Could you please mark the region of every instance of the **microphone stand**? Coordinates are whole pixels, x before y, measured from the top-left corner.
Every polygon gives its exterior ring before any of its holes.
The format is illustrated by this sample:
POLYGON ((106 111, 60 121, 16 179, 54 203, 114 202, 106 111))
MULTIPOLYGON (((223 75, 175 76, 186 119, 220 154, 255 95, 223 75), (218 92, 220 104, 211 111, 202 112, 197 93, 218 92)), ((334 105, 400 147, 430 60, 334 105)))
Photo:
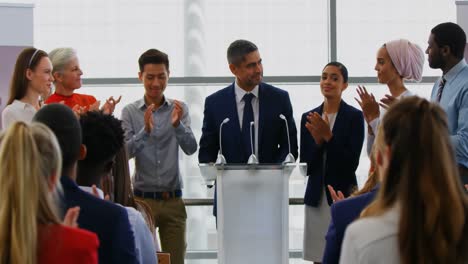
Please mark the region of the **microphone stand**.
POLYGON ((286 117, 282 114, 280 114, 279 117, 284 120, 287 132, 288 143, 289 151, 289 152, 285 158, 285 161, 284 159, 283 164, 288 163, 295 163, 295 159, 291 152, 291 147, 290 140, 289 129, 286 117))
POLYGON ((224 165, 227 163, 225 158, 222 153, 223 153, 222 150, 222 129, 223 125, 229 122, 230 120, 229 118, 225 118, 221 124, 220 126, 219 133, 219 150, 215 164, 216 165, 224 165))
POLYGON ((252 152, 248 160, 247 164, 257 164, 259 163, 254 151, 253 142, 253 135, 252 130, 253 132, 254 121, 250 122, 250 130, 251 148, 251 152, 252 152))

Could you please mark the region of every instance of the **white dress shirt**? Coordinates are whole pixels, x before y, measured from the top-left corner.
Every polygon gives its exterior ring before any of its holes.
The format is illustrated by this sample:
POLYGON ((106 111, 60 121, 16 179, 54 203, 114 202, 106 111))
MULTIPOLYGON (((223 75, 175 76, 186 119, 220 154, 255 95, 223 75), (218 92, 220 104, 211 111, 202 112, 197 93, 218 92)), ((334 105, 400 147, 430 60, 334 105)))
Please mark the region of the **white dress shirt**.
POLYGON ((380 216, 374 217, 368 217, 360 219, 352 223, 346 230, 341 251, 340 263, 343 264, 392 264, 400 263, 400 258, 398 246, 398 233, 400 213, 396 206, 380 216))
POLYGON ((23 121, 27 123, 30 123, 33 117, 37 111, 35 107, 27 103, 18 100, 14 100, 11 104, 6 106, 2 112, 2 129, 6 129, 9 125, 16 121, 23 121))
MULTIPOLYGON (((258 159, 258 137, 259 115, 259 86, 257 85, 251 92, 254 96, 251 101, 253 110, 254 118, 254 124, 255 150, 255 154, 258 159)), ((240 87, 237 83, 237 80, 235 83, 235 89, 236 103, 241 130, 242 132, 243 116, 244 108, 245 104, 243 100, 243 97, 247 92, 241 88, 240 87)))

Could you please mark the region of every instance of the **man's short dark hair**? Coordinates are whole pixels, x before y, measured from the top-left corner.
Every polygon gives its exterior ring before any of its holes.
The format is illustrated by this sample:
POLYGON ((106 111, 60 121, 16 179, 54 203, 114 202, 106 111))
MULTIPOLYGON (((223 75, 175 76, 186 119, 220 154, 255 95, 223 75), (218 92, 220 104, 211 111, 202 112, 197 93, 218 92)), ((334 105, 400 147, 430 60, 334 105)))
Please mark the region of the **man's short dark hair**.
POLYGON ((454 23, 450 22, 445 22, 447 23, 442 23, 434 27, 431 31, 432 35, 433 33, 435 43, 440 47, 447 46, 450 48, 450 52, 458 59, 463 59, 464 55, 465 48, 466 42, 466 35, 462 28, 458 25, 454 23))
POLYGON ((78 160, 80 153, 80 148, 82 139, 80 123, 71 109, 63 104, 50 104, 43 107, 34 115, 33 120, 35 122, 39 122, 44 124, 51 129, 57 138, 62 152, 62 166, 64 171, 69 170, 74 163, 78 160))
POLYGON ((168 55, 165 53, 156 49, 150 49, 146 51, 140 56, 140 57, 138 61, 139 65, 140 72, 144 72, 144 66, 147 64, 164 64, 166 67, 166 69, 169 73, 169 62, 168 55))
POLYGON ((87 147, 87 154, 85 159, 79 162, 80 164, 84 164, 88 166, 100 165, 105 162, 111 160, 122 147, 124 143, 124 132, 121 125, 121 121, 112 116, 96 111, 90 111, 80 117, 80 121, 83 138, 82 143, 87 147))
POLYGON ((253 43, 247 40, 244 40, 240 39, 231 43, 227 51, 227 59, 229 64, 239 65, 241 62, 245 60, 245 55, 258 50, 258 47, 253 43))

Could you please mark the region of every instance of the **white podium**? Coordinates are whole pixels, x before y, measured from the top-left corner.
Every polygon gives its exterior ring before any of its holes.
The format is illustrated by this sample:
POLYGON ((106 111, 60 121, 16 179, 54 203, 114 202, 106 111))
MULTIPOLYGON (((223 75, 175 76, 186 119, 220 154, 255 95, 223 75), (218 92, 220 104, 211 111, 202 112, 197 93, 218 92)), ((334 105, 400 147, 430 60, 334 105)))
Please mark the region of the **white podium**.
POLYGON ((218 245, 218 264, 244 264, 255 263, 284 264, 289 263, 289 225, 288 221, 289 191, 288 181, 290 175, 297 164, 290 163, 288 164, 260 164, 252 165, 238 164, 216 165, 200 164, 200 168, 205 181, 209 182, 217 179, 217 211, 218 245))

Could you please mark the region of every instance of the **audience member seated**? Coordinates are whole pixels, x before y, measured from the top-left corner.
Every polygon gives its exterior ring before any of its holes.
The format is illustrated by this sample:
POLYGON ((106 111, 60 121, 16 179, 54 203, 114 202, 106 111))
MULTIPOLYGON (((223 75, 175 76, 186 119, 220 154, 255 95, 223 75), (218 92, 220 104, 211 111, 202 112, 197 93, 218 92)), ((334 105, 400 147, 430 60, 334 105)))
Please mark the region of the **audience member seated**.
POLYGON ((76 228, 76 219, 79 213, 79 208, 70 209, 65 222, 71 226, 62 225, 59 219, 55 195, 60 186, 58 181, 61 171, 61 157, 59 144, 52 131, 43 125, 39 124, 28 125, 23 122, 15 122, 5 132, 0 135, 0 195, 0 255, 0 263, 45 264, 65 263, 88 264, 93 264, 98 262, 97 251, 99 242, 96 235, 88 231, 76 228))
POLYGON ((75 182, 76 174, 77 160, 85 157, 86 153, 86 149, 81 143, 82 140, 80 124, 72 110, 63 104, 52 104, 42 107, 34 116, 33 121, 42 123, 49 127, 54 133, 57 138, 61 148, 62 154, 62 172, 61 181, 64 193, 63 198, 63 202, 66 208, 80 206, 80 214, 78 219, 78 223, 80 227, 91 231, 97 234, 100 240, 99 257, 99 263, 139 263, 135 251, 135 242, 129 221, 127 211, 122 207, 100 199, 80 189, 75 182))
POLYGON ((108 181, 114 184, 107 184, 109 187, 105 193, 111 193, 115 203, 117 203, 127 207, 132 207, 142 214, 145 221, 153 236, 156 251, 160 251, 159 240, 156 233, 154 220, 150 206, 144 201, 135 199, 132 188, 129 166, 128 162, 129 162, 128 154, 125 146, 123 146, 116 155, 115 160, 112 170, 112 178, 108 181))
MULTIPOLYGON (((124 145, 124 133, 120 121, 113 116, 104 114, 100 112, 92 111, 80 116, 80 122, 83 138, 82 143, 86 146, 87 152, 86 158, 78 162, 78 168, 77 183, 90 193, 92 191, 91 187, 94 185, 100 186, 102 179, 111 175, 114 163, 114 159, 117 153, 124 145)), ((154 243, 154 239, 141 213, 132 207, 126 207, 130 222, 135 238, 136 253, 140 263, 157 263, 154 243)))
POLYGON ((2 113, 2 128, 5 129, 12 123, 16 121, 23 121, 29 123, 32 119, 34 115, 41 106, 40 98, 50 93, 53 80, 52 73, 52 65, 46 52, 35 48, 26 48, 18 55, 10 85, 9 97, 7 104, 2 113))
MULTIPOLYGON (((82 94, 74 93, 74 90, 79 89, 82 85, 81 75, 83 75, 76 52, 71 48, 58 48, 51 51, 49 55, 53 65, 53 71, 55 91, 45 102, 48 104, 53 103, 63 103, 73 109, 80 114, 89 110, 98 110, 100 103, 94 96, 82 94)), ((101 109, 103 111, 107 114, 112 114, 115 108, 115 105, 120 102, 120 97, 116 100, 111 96, 106 102, 101 109)))
POLYGON ((356 191, 346 200, 340 190, 337 194, 331 186, 328 186, 331 195, 333 199, 334 203, 331 207, 331 219, 325 239, 326 239, 326 244, 322 263, 339 263, 340 253, 342 243, 345 231, 348 225, 356 219, 357 219, 364 208, 372 202, 378 190, 378 175, 375 162, 375 152, 372 150, 370 158, 371 164, 367 181, 361 189, 356 191))
POLYGON ((339 263, 468 263, 468 226, 467 222, 468 212, 468 200, 460 180, 455 160, 455 155, 449 136, 447 118, 443 110, 436 104, 417 97, 408 97, 391 107, 384 117, 376 141, 376 161, 381 179, 381 186, 376 198, 362 213, 360 219, 350 225, 346 230, 339 263))

